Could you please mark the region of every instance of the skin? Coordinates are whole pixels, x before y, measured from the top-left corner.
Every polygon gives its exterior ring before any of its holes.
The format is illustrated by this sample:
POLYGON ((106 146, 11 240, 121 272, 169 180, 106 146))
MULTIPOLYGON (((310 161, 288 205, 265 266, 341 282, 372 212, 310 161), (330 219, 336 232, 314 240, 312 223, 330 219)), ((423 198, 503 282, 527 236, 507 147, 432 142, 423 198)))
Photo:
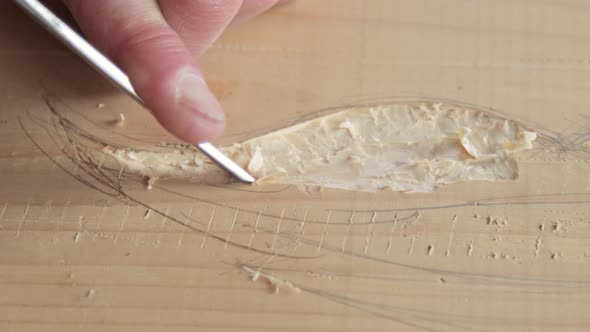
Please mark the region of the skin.
POLYGON ((283 0, 93 0, 63 0, 82 30, 95 46, 102 50, 127 73, 136 91, 160 123, 172 134, 185 141, 194 144, 211 140, 221 134, 225 125, 225 117, 221 106, 209 89, 195 58, 205 52, 220 35, 232 22, 243 21, 267 10, 283 0))

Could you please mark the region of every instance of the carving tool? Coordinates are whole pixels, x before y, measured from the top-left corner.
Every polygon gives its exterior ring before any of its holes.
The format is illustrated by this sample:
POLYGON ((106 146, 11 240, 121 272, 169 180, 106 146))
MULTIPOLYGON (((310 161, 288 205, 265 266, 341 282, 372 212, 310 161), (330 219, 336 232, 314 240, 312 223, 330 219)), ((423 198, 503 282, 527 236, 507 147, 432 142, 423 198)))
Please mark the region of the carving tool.
MULTIPOLYGON (((46 29, 97 70, 103 74, 139 103, 145 106, 142 99, 139 97, 132 86, 128 77, 122 70, 71 28, 50 10, 37 0, 14 0, 22 9, 35 19, 46 29)), ((255 180, 251 175, 230 159, 209 142, 196 144, 200 151, 222 168, 239 180, 246 183, 253 183, 255 180)))

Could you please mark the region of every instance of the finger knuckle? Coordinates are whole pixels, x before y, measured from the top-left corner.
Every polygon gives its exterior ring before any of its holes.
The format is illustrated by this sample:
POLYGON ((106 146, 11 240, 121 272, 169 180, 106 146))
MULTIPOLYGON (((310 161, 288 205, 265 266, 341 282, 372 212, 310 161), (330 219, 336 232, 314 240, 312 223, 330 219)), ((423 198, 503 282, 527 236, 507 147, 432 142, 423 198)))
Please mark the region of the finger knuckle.
POLYGON ((124 28, 119 32, 120 38, 114 43, 110 53, 116 59, 122 57, 124 53, 130 51, 134 52, 157 53, 167 52, 171 53, 176 52, 182 52, 182 42, 181 44, 177 35, 169 28, 164 25, 157 23, 144 23, 142 24, 132 24, 124 28))

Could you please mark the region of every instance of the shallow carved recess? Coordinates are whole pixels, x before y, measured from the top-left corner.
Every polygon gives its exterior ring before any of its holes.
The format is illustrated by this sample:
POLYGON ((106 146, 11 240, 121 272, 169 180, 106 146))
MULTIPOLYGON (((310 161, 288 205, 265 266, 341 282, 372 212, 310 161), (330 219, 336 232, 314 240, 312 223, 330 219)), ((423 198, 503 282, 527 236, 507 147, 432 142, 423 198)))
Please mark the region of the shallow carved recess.
MULTIPOLYGON (((490 181, 514 179, 518 177, 518 165, 511 155, 531 148, 537 134, 524 128, 519 123, 479 110, 450 104, 415 102, 351 108, 320 117, 230 146, 223 147, 222 151, 247 169, 258 179, 256 183, 288 184, 362 191, 375 191, 386 189, 398 191, 429 192, 442 185, 459 181, 479 180, 490 181)), ((107 147, 103 150, 119 161, 128 171, 153 178, 173 178, 205 183, 225 182, 226 175, 196 150, 180 148, 172 151, 157 152, 107 147)))

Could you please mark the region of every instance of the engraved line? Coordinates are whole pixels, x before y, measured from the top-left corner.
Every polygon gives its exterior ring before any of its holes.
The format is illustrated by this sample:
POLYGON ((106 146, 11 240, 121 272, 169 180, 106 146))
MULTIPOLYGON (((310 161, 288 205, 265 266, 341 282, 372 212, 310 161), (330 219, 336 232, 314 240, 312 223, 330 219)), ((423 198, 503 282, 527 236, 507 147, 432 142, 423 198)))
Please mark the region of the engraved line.
POLYGON ((432 255, 434 252, 434 245, 429 245, 427 248, 427 254, 428 256, 432 256, 432 255))
POLYGON ((454 234, 456 226, 458 219, 458 214, 455 214, 453 218, 448 240, 447 247, 445 251, 445 256, 450 256, 451 252, 452 243, 454 239, 454 234))
POLYGON ((86 220, 86 219, 84 215, 80 215, 78 216, 77 231, 79 231, 80 232, 84 230, 84 224, 86 220))
POLYGON ((258 212, 257 214, 253 232, 251 234, 248 244, 247 248, 251 248, 251 246, 258 230, 258 226, 261 218, 262 212, 263 209, 261 208, 258 212))
POLYGON ((17 230, 15 234, 15 238, 18 238, 20 235, 21 230, 26 222, 26 219, 28 215, 30 207, 30 202, 27 202, 27 204, 22 218, 20 222, 17 230))
POLYGON ((543 233, 545 229, 545 225, 543 224, 542 224, 539 229, 539 235, 535 241, 534 251, 534 255, 536 258, 539 254, 542 247, 543 235, 543 233))
POLYGON ((280 228, 282 220, 283 221, 285 210, 285 208, 283 208, 279 219, 278 221, 276 230, 274 235, 271 247, 271 251, 273 251, 274 250, 278 235, 280 232, 280 228))
POLYGON ((123 216, 122 215, 121 221, 119 227, 119 229, 115 235, 114 241, 113 245, 115 245, 115 247, 120 236, 121 232, 124 228, 128 214, 130 207, 129 205, 126 205, 123 216))
POLYGON ((117 182, 120 182, 122 175, 126 167, 126 165, 125 166, 124 164, 119 172, 117 179, 117 182))
MULTIPOLYGON (((186 229, 187 228, 183 227, 180 232, 180 234, 177 243, 177 247, 181 247, 182 245, 184 235, 186 231, 186 229)), ((186 215, 186 222, 190 224, 191 220, 192 219, 190 219, 193 212, 193 207, 191 206, 187 214, 186 215)))
POLYGON ((541 234, 540 234, 535 241, 535 245, 534 256, 538 256, 542 247, 542 241, 543 239, 541 234))
POLYGON ((369 250, 369 247, 371 242, 373 238, 374 233, 373 229, 377 213, 376 211, 373 211, 371 218, 371 220, 367 227, 367 235, 365 239, 365 245, 362 253, 366 255, 369 250))
POLYGON ((103 153, 100 160, 99 161, 97 165, 97 171, 100 171, 101 168, 105 158, 106 154, 106 152, 103 152, 103 153))
POLYGON ((468 247, 467 252, 467 256, 472 256, 472 255, 474 248, 474 240, 472 239, 469 244, 468 247))
POLYGON ((393 237, 397 224, 397 223, 399 216, 399 212, 396 212, 394 218, 390 232, 390 236, 388 242, 385 253, 388 255, 390 252, 391 247, 392 245, 393 237))
POLYGON ((410 246, 408 250, 408 256, 411 256, 413 252, 414 245, 416 238, 416 236, 414 235, 412 235, 410 241, 410 246))
POLYGON ((232 233, 234 230, 235 224, 236 224, 239 212, 240 211, 239 208, 236 208, 236 212, 235 212, 233 220, 229 233, 225 242, 225 247, 223 248, 227 249, 229 245, 230 240, 231 242, 232 233))
POLYGON ((294 250, 295 250, 300 246, 301 242, 301 238, 304 234, 306 222, 308 217, 309 209, 310 208, 307 208, 301 223, 301 229, 296 240, 296 245, 295 243, 294 250))
POLYGON ((329 222, 331 217, 332 211, 333 210, 328 210, 328 214, 326 220, 326 221, 322 235, 322 236, 318 245, 317 250, 319 252, 320 252, 323 245, 323 243, 327 234, 329 222))
POLYGON ((353 221, 355 214, 355 210, 351 211, 350 215, 348 219, 348 222, 344 236, 342 241, 341 250, 342 254, 345 250, 345 249, 347 242, 349 235, 350 237, 350 231, 352 223, 353 225, 353 221))
POLYGON ((214 207, 208 223, 205 234, 203 235, 204 237, 201 244, 201 249, 204 248, 206 240, 210 231, 211 226, 213 222, 217 207, 215 204, 214 207))
POLYGON ((165 212, 158 227, 158 235, 156 239, 156 243, 155 246, 156 248, 160 246, 162 237, 162 231, 165 223, 168 218, 170 211, 171 205, 169 202, 166 207, 165 212))
POLYGON ((6 203, 4 204, 2 210, 0 212, 0 221, 2 221, 6 212, 8 204, 8 202, 4 202, 6 203))

